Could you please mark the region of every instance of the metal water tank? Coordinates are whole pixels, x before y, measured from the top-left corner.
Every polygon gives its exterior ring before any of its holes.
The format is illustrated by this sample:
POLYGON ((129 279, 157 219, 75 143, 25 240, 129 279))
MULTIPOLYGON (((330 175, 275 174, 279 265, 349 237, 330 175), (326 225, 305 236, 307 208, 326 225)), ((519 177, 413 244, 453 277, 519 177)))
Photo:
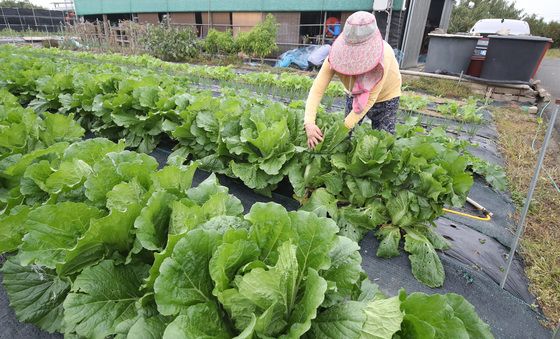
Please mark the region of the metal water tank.
POLYGON ((434 34, 429 34, 430 41, 429 43, 427 59, 425 67, 425 72, 438 73, 443 73, 456 74, 465 73, 469 66, 471 57, 481 36, 450 34, 434 34))
POLYGON ((536 72, 541 61, 552 42, 550 38, 534 36, 510 36, 490 35, 486 57, 481 74, 481 78, 490 80, 511 81, 529 82, 536 72))

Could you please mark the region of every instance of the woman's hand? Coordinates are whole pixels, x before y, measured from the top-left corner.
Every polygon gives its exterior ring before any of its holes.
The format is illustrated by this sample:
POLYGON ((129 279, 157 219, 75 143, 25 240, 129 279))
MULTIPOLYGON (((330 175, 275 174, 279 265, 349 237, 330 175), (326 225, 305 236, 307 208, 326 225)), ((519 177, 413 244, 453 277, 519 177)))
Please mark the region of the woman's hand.
POLYGON ((323 141, 323 136, 322 132, 318 126, 314 123, 308 123, 304 125, 308 140, 307 142, 308 146, 310 149, 314 149, 319 143, 323 141))

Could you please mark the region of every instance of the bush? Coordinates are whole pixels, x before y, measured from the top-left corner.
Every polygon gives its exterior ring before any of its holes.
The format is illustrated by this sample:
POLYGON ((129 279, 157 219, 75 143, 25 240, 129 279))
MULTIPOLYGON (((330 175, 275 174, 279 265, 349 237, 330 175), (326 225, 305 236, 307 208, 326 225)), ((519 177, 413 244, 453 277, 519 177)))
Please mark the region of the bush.
POLYGON ((277 34, 277 23, 274 15, 268 14, 264 21, 258 24, 248 32, 240 32, 234 40, 231 30, 223 32, 218 31, 214 29, 210 29, 207 36, 204 40, 203 47, 206 52, 212 54, 234 54, 240 51, 248 56, 261 58, 261 61, 268 55, 278 50, 276 42, 277 34))
POLYGON ((149 25, 145 35, 141 40, 147 52, 151 55, 166 61, 184 61, 198 56, 201 50, 201 44, 197 37, 196 33, 190 28, 179 28, 161 24, 159 25, 149 25))
POLYGON ((239 32, 236 38, 235 37, 235 42, 237 50, 247 55, 252 56, 253 52, 251 44, 251 40, 250 32, 239 32))
POLYGON ((237 51, 237 47, 234 40, 231 29, 229 29, 224 32, 219 31, 215 29, 210 29, 204 41, 204 49, 207 53, 216 54, 235 54, 237 51))
POLYGON ((240 51, 250 56, 262 58, 261 60, 268 55, 278 50, 278 47, 276 43, 277 33, 277 22, 275 18, 272 14, 268 14, 265 20, 257 25, 249 32, 239 34, 236 40, 236 45, 240 51))

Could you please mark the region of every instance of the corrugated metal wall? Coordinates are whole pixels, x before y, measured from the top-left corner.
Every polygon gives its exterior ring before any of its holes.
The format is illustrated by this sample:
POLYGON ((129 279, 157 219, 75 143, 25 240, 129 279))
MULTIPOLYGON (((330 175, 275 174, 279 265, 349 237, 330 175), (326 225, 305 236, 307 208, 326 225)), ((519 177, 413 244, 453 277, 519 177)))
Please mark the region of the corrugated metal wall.
POLYGON ((445 0, 445 3, 442 11, 442 15, 439 27, 446 31, 448 30, 453 7, 454 5, 454 0, 445 0))
POLYGON ((229 12, 214 12, 211 16, 213 28, 219 31, 226 31, 226 29, 230 28, 232 24, 232 20, 231 15, 229 12))
MULTIPOLYGON (((196 23, 196 18, 194 13, 170 13, 170 17, 171 23, 176 24, 186 24, 193 25, 193 27, 196 23)), ((140 18, 140 13, 139 16, 140 18)))
MULTIPOLYGON (((283 11, 287 12, 294 11, 319 11, 323 10, 336 11, 346 11, 371 10, 373 6, 373 0, 307 0, 303 1, 299 0, 286 0, 282 1, 264 0, 144 0, 75 0, 75 6, 78 15, 126 13, 183 12, 202 12, 206 11, 225 12, 266 12, 283 11)), ((398 10, 402 9, 404 0, 394 0, 394 9, 398 10)))
POLYGON ((273 14, 276 19, 278 23, 278 29, 277 42, 279 45, 280 51, 281 53, 290 49, 294 48, 294 44, 299 44, 299 36, 300 12, 277 12, 273 14))
POLYGON ((428 14, 430 8, 431 0, 412 0, 409 10, 403 41, 402 51, 403 53, 403 58, 401 64, 401 68, 410 68, 418 66, 418 58, 422 43, 428 14))
POLYGON ((236 12, 232 13, 233 33, 235 37, 240 32, 245 32, 250 31, 252 27, 261 22, 264 18, 263 12, 236 12))
POLYGON ((159 18, 158 13, 139 13, 138 16, 138 22, 141 23, 158 24, 159 22, 159 18))

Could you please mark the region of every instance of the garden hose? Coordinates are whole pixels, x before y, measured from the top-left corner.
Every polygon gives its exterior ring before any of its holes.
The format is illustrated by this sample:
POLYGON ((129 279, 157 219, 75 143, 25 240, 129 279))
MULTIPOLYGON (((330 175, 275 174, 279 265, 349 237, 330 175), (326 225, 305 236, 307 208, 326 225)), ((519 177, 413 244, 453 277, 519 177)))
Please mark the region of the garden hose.
POLYGON ((481 217, 458 211, 445 208, 443 208, 443 211, 454 214, 470 218, 477 220, 484 221, 489 221, 491 220, 491 216, 490 215, 485 213, 485 217, 481 217))

